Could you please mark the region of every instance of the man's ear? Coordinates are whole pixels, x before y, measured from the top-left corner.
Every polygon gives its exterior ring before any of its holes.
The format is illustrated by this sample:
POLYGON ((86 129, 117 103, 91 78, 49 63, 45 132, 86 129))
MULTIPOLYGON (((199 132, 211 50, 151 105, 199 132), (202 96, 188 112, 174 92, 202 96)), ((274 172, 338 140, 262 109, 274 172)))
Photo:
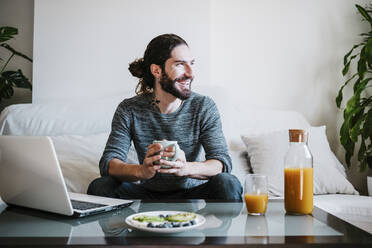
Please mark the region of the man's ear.
POLYGON ((155 64, 151 64, 150 66, 150 70, 154 77, 158 79, 161 78, 162 72, 162 71, 160 66, 155 64))

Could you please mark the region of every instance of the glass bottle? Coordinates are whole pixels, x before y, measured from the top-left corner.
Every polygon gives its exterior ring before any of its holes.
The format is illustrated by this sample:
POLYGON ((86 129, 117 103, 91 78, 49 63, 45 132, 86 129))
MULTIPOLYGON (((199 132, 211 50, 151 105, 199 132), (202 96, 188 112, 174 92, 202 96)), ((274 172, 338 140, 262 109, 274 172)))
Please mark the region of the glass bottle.
POLYGON ((297 129, 289 129, 289 137, 290 145, 285 157, 284 182, 284 195, 285 209, 288 214, 311 214, 313 210, 313 159, 310 151, 307 145, 308 134, 305 130, 297 129))

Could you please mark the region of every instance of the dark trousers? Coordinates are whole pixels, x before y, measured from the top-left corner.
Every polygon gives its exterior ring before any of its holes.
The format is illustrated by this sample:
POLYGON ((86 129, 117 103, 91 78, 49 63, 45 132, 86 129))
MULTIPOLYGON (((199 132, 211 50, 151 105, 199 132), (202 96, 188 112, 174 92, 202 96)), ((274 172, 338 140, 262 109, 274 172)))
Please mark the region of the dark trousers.
POLYGON ((239 181, 235 176, 228 173, 220 173, 208 179, 208 182, 192 188, 169 192, 158 192, 149 190, 143 187, 142 185, 128 182, 121 182, 113 177, 109 176, 98 178, 92 181, 88 188, 88 194, 114 198, 129 199, 153 199, 157 200, 176 199, 208 199, 228 201, 242 201, 242 187, 239 181))

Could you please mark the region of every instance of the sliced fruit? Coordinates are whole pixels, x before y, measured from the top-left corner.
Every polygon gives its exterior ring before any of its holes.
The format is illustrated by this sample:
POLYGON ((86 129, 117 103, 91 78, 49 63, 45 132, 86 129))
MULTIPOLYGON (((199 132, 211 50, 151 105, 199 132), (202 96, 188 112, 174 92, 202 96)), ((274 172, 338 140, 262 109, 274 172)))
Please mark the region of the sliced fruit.
POLYGON ((187 222, 192 220, 196 218, 196 214, 194 213, 180 213, 172 215, 166 217, 166 220, 173 222, 187 222))
POLYGON ((165 218, 158 216, 151 216, 143 215, 140 215, 136 216, 132 219, 140 222, 161 222, 165 221, 165 218))

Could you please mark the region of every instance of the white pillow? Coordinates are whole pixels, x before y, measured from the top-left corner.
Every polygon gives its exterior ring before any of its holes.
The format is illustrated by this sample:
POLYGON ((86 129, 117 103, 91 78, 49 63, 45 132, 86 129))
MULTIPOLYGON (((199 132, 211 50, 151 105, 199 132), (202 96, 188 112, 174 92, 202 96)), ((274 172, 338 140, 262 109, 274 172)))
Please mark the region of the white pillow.
MULTIPOLYGON (((269 183, 269 190, 272 195, 283 196, 284 186, 284 158, 289 146, 288 130, 281 130, 268 133, 252 135, 242 135, 241 137, 247 148, 252 168, 254 173, 268 175, 269 183)), ((343 175, 339 170, 335 160, 336 159, 329 146, 325 131, 325 126, 319 127, 312 127, 308 129, 309 135, 308 146, 313 156, 314 178, 314 194, 342 193, 347 194, 359 194, 347 179, 343 175)))
MULTIPOLYGON (((99 169, 99 162, 105 147, 109 133, 98 133, 100 134, 87 135, 83 136, 77 135, 73 135, 51 136, 56 150, 57 155, 65 181, 68 191, 72 192, 85 193, 91 181, 100 176, 99 169)), ((129 151, 126 162, 137 164, 138 160, 136 152, 133 145, 132 145, 129 151)))
POLYGON ((250 168, 246 156, 245 158, 246 153, 245 150, 231 149, 229 152, 232 162, 232 169, 231 174, 235 175, 238 179, 243 187, 244 184, 244 180, 246 175, 250 173, 250 168))

